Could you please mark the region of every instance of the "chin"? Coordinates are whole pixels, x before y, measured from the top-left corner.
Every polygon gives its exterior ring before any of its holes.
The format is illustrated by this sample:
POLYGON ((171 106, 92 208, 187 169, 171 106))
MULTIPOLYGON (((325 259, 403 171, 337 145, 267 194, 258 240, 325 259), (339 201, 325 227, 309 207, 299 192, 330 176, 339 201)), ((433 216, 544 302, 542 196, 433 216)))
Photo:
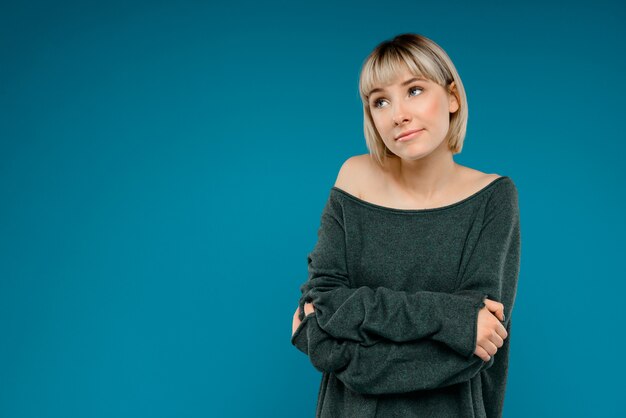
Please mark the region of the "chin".
POLYGON ((423 147, 418 147, 414 150, 410 148, 396 154, 400 157, 404 159, 411 160, 416 160, 422 158, 431 154, 435 149, 423 149, 423 147))

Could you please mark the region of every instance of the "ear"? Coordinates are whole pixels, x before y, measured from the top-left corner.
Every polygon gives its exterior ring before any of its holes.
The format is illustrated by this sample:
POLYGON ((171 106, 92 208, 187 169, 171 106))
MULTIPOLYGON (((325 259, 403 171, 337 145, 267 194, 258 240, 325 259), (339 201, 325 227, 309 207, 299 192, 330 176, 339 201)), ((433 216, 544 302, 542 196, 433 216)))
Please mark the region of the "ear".
POLYGON ((448 88, 449 98, 449 111, 450 113, 454 113, 458 110, 460 106, 460 102, 456 88, 455 82, 451 82, 448 88))

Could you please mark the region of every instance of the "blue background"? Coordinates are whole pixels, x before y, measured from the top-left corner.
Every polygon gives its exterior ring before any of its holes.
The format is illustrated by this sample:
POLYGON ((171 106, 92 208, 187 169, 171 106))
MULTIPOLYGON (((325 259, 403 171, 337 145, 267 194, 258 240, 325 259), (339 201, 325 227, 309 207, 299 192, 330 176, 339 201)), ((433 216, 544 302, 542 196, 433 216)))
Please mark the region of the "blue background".
POLYGON ((321 375, 290 342, 292 317, 306 273, 306 257, 315 244, 322 209, 341 163, 349 156, 366 153, 357 85, 361 62, 377 43, 403 32, 422 33, 441 45, 454 61, 467 90, 470 117, 464 149, 454 160, 478 170, 511 176, 518 188, 522 221, 522 255, 505 411, 505 417, 612 417, 623 416, 623 352, 624 236, 624 99, 626 92, 626 6, 617 0, 586 3, 528 1, 505 5, 494 2, 257 2, 230 1, 219 7, 202 1, 121 2, 2 2, 0 18, 0 417, 313 417, 321 375))

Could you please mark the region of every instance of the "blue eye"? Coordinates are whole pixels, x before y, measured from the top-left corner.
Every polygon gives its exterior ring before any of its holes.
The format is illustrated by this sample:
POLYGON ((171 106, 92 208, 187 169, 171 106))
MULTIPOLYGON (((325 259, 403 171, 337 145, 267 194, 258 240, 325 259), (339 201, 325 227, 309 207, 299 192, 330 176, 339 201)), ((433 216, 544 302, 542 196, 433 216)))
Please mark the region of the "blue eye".
POLYGON ((378 99, 373 102, 373 106, 376 108, 380 108, 380 106, 378 105, 382 100, 383 99, 378 99))
POLYGON ((409 91, 418 90, 421 92, 423 89, 420 87, 414 86, 416 87, 411 87, 409 90, 409 91))
MULTIPOLYGON (((380 108, 382 107, 378 104, 382 101, 385 101, 385 99, 380 98, 382 99, 377 99, 373 101, 373 104, 372 104, 374 108, 380 108)), ((420 94, 423 90, 423 88, 416 86, 414 86, 409 88, 409 92, 411 92, 415 90, 419 90, 420 92, 420 94)), ((419 94, 411 94, 409 95, 414 97, 418 95, 419 94)))

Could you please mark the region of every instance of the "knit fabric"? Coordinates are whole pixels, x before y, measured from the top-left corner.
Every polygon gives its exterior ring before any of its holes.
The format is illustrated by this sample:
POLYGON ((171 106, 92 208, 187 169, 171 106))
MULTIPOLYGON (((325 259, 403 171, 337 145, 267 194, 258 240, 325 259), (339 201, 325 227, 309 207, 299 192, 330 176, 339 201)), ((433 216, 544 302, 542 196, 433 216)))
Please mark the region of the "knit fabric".
POLYGON ((520 264, 520 223, 517 188, 509 177, 503 175, 467 198, 443 207, 428 209, 400 209, 381 206, 361 199, 333 186, 321 216, 317 243, 307 257, 309 278, 300 288, 302 295, 299 301, 302 322, 291 338, 291 343, 308 356, 313 366, 322 374, 315 417, 405 417, 502 417, 511 338, 511 324, 520 264), (478 313, 487 298, 504 304, 505 319, 502 323, 509 334, 503 345, 487 363, 475 354, 478 313), (308 301, 314 304, 315 312, 304 317, 304 307, 308 301))

